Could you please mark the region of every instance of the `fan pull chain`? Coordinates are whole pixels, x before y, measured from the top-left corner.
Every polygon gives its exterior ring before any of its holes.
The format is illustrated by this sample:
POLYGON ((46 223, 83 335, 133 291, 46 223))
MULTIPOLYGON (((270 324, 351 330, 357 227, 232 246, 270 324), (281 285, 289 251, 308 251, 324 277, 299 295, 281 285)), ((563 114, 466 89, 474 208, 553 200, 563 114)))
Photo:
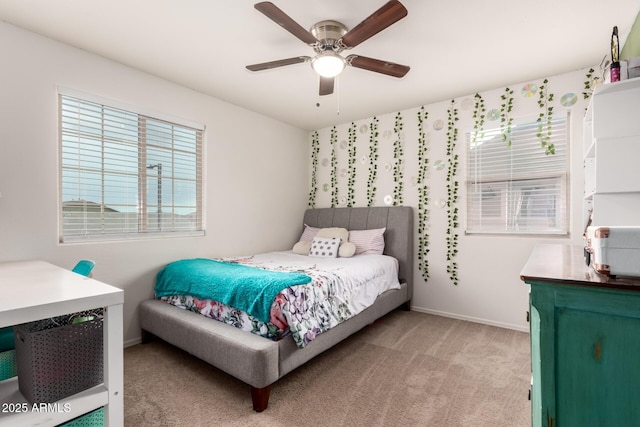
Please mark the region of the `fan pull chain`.
POLYGON ((340 114, 340 92, 339 75, 334 78, 335 85, 336 101, 336 107, 337 111, 336 115, 339 116, 340 114))

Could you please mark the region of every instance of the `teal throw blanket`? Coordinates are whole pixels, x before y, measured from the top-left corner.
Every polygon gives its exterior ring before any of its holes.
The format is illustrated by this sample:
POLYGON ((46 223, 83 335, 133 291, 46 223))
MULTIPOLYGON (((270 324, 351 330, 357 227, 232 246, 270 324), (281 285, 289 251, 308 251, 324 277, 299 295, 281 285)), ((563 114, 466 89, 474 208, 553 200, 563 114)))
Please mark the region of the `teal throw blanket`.
POLYGON ((270 321, 270 308, 277 294, 287 287, 309 283, 312 279, 305 274, 271 271, 245 265, 198 258, 182 260, 170 263, 157 274, 155 289, 156 297, 176 295, 190 295, 200 299, 211 299, 244 311, 262 321, 266 322, 270 321))

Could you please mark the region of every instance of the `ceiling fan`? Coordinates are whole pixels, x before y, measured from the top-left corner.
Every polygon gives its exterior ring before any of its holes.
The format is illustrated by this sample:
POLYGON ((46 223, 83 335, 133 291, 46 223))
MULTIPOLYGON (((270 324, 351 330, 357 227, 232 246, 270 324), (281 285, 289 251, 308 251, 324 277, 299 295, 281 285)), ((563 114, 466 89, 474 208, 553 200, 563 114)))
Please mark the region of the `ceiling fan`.
POLYGON ((343 23, 332 20, 324 20, 313 25, 309 31, 304 28, 271 2, 261 2, 254 5, 256 9, 315 50, 315 57, 301 56, 245 66, 249 71, 258 71, 305 62, 311 62, 311 66, 320 76, 319 95, 328 95, 333 93, 335 77, 342 72, 346 65, 399 78, 404 77, 411 67, 390 62, 352 54, 344 58, 340 54, 343 50, 353 48, 409 14, 406 9, 398 0, 391 0, 349 31, 343 23))

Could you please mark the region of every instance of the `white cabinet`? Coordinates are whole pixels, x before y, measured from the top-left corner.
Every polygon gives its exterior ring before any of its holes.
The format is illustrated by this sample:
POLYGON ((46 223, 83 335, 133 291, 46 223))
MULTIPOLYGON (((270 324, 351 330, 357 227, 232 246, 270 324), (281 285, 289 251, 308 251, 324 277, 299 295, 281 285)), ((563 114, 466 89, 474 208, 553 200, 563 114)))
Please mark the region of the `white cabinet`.
POLYGON ((104 383, 61 400, 58 405, 39 411, 33 409, 19 392, 17 377, 0 382, 0 426, 55 426, 104 406, 105 426, 122 426, 124 417, 123 402, 123 291, 117 288, 42 261, 0 262, 0 327, 4 327, 96 308, 106 308, 103 323, 104 351, 104 383))
POLYGON ((585 116, 583 131, 584 171, 585 175, 584 186, 583 220, 585 225, 591 214, 592 224, 605 226, 640 225, 640 123, 638 119, 640 112, 640 78, 600 86, 596 88, 585 116))

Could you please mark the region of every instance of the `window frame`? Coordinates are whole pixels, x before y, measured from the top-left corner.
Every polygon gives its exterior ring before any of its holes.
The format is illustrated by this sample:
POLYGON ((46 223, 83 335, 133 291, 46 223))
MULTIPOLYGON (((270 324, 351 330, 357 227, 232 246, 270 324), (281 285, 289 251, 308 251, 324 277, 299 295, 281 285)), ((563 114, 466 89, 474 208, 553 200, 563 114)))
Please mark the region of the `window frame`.
MULTIPOLYGON (((59 153, 58 172, 58 204, 59 244, 108 241, 123 241, 139 239, 201 236, 205 235, 204 169, 205 129, 204 125, 156 112, 67 88, 59 87, 57 92, 58 148, 59 153), (107 202, 104 195, 105 183, 94 185, 93 188, 102 188, 103 193, 100 197, 99 211, 93 219, 101 222, 102 228, 83 233, 69 233, 65 225, 65 207, 74 201, 65 201, 64 172, 75 170, 65 166, 64 149, 68 148, 62 138, 74 133, 67 133, 63 120, 63 98, 95 105, 102 107, 102 121, 105 117, 104 111, 109 109, 110 115, 115 111, 137 118, 137 136, 131 143, 137 153, 136 159, 128 162, 129 166, 137 163, 135 175, 126 170, 114 171, 105 169, 105 151, 92 158, 102 162, 101 167, 92 169, 103 176, 108 175, 135 178, 137 188, 135 203, 125 203, 130 208, 122 211, 115 223, 123 221, 122 230, 116 231, 108 231, 106 217, 109 212, 108 208, 112 203, 107 202), (175 221, 176 216, 175 201, 177 192, 173 191, 176 182, 190 182, 194 190, 187 193, 194 198, 193 204, 182 205, 188 209, 193 208, 192 218, 187 221, 175 221), (167 165, 170 173, 166 175, 158 174, 156 165, 156 174, 151 173, 147 160, 147 152, 151 149, 168 153, 171 164, 167 165), (162 125, 171 130, 169 147, 158 148, 154 144, 153 137, 148 136, 149 128, 148 124, 162 125), (172 168, 177 154, 182 155, 192 163, 186 170, 192 175, 193 179, 179 178, 178 168, 172 168), (186 134, 192 137, 191 151, 185 154, 185 150, 180 150, 177 142, 179 138, 175 133, 176 129, 190 131, 186 134), (147 182, 157 176, 158 199, 150 203, 148 193, 147 182), (152 229, 149 225, 153 217, 148 210, 149 205, 154 206, 161 202, 157 215, 158 223, 157 229, 152 229), (170 204, 165 203, 160 197, 165 182, 171 183, 170 204), (160 227, 163 211, 168 205, 172 211, 165 216, 170 219, 169 226, 163 229, 160 227), (132 221, 128 223, 130 217, 135 219, 135 228, 132 221)), ((85 214, 84 226, 91 225, 91 220, 86 218, 88 201, 79 199, 76 206, 85 214)), ((109 139, 103 126, 101 132, 94 139, 105 147, 105 141, 109 139)), ((78 131, 76 145, 87 148, 87 143, 80 140, 82 133, 78 131)), ((120 150, 126 145, 125 140, 118 140, 112 144, 120 150)), ((76 171, 79 175, 81 167, 79 162, 76 171)), ((124 197, 124 193, 117 193, 120 197, 124 197)))
MULTIPOLYGON (((465 234, 470 235, 533 236, 546 236, 565 237, 570 234, 570 204, 571 200, 570 189, 570 135, 571 114, 567 111, 554 112, 553 127, 562 126, 564 130, 563 135, 553 136, 551 142, 559 148, 558 152, 549 156, 563 155, 564 168, 540 174, 543 170, 535 170, 535 174, 529 171, 524 172, 520 171, 508 176, 498 174, 492 179, 483 180, 473 176, 472 165, 473 157, 472 150, 474 130, 466 131, 466 213, 465 234), (518 203, 523 203, 527 197, 549 197, 553 192, 545 190, 539 192, 531 191, 531 186, 544 187, 549 188, 556 187, 557 198, 547 204, 547 208, 555 209, 555 216, 531 215, 524 217, 509 215, 509 203, 513 203, 517 193, 529 188, 529 194, 525 196, 520 195, 518 203), (477 197, 483 197, 484 188, 477 190, 478 186, 486 188, 499 187, 500 202, 494 205, 500 210, 500 214, 494 217, 480 213, 476 213, 485 206, 478 206, 477 197), (535 222, 541 225, 552 220, 548 219, 552 217, 556 225, 532 227, 535 222), (517 225, 514 224, 518 217, 522 222, 517 225)), ((518 136, 522 138, 537 139, 538 122, 536 117, 526 116, 514 120, 514 124, 530 128, 526 135, 518 136)), ((505 149, 511 148, 502 139, 501 125, 497 121, 495 126, 484 129, 483 133, 494 134, 499 139, 498 143, 503 143, 505 149)), ((544 157, 544 149, 538 140, 539 153, 544 157)), ((513 164, 513 154, 507 164, 513 164)), ((527 142, 533 147, 534 142, 527 142)))

